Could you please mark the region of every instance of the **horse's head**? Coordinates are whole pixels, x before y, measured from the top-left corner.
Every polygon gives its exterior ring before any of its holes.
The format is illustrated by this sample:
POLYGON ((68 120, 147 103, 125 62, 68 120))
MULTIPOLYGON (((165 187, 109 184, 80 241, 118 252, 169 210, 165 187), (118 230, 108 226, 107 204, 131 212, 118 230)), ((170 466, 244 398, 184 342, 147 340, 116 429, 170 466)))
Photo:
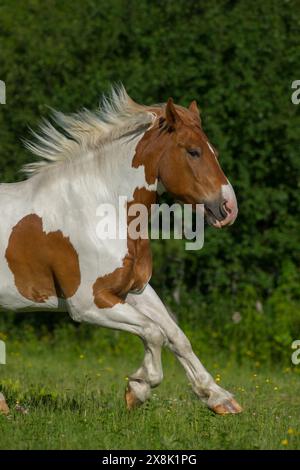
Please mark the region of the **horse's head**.
POLYGON ((188 109, 174 105, 173 101, 170 97, 166 105, 164 113, 159 119, 159 140, 163 141, 164 145, 160 145, 160 156, 158 170, 158 175, 166 190, 185 203, 196 204, 204 204, 206 218, 209 224, 219 228, 233 223, 237 216, 238 211, 236 198, 233 188, 224 174, 219 164, 217 152, 211 145, 202 129, 199 111, 195 100, 191 103, 188 109))

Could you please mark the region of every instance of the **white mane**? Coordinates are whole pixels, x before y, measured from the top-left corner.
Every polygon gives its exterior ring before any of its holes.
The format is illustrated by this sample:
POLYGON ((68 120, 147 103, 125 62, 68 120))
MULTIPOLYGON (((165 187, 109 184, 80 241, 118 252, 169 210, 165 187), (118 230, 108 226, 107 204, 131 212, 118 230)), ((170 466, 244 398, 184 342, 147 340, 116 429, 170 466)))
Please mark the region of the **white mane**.
POLYGON ((62 163, 67 160, 71 161, 89 151, 98 149, 101 145, 119 138, 125 134, 140 130, 145 131, 153 122, 156 116, 144 106, 135 103, 128 95, 124 87, 121 85, 112 89, 109 97, 103 96, 99 109, 95 113, 85 109, 75 114, 67 115, 53 110, 53 120, 61 130, 56 129, 48 120, 43 120, 38 133, 32 131, 35 141, 25 141, 25 146, 34 154, 42 158, 42 160, 24 165, 22 169, 28 176, 38 173, 52 165, 62 163))

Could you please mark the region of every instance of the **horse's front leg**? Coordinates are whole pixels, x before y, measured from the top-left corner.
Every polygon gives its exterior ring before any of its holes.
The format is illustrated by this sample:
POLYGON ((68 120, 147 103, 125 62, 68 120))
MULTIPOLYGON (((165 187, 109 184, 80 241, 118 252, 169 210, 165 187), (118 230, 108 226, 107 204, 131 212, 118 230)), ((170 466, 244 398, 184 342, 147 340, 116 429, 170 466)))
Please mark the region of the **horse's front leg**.
POLYGON ((167 345, 173 351, 184 368, 195 392, 204 403, 215 412, 219 414, 223 414, 238 413, 242 411, 240 405, 236 402, 231 394, 216 384, 211 375, 208 373, 192 350, 191 344, 185 335, 169 314, 165 306, 149 284, 142 293, 138 295, 131 294, 127 297, 127 301, 137 308, 154 321, 167 338, 167 345))
POLYGON ((137 371, 129 376, 128 384, 126 390, 125 397, 128 410, 144 402, 150 397, 151 389, 160 384, 163 378, 161 359, 161 352, 162 346, 166 339, 163 333, 155 322, 154 322, 136 308, 126 303, 121 303, 119 299, 110 297, 110 303, 117 302, 111 307, 103 308, 99 308, 95 305, 85 309, 81 306, 80 311, 74 302, 68 305, 70 314, 74 320, 83 321, 105 327, 130 332, 140 337, 144 343, 145 355, 142 364, 137 371))

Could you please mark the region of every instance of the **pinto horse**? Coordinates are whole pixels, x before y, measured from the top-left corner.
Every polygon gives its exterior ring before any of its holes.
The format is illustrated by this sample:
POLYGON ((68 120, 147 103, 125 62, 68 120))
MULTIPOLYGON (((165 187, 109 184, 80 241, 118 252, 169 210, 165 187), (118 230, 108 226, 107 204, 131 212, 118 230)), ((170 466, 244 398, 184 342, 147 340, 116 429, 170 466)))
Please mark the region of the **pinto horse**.
MULTIPOLYGON (((150 397, 151 389, 159 385, 163 378, 161 359, 162 346, 168 346, 181 363, 196 394, 210 409, 219 414, 239 413, 242 409, 230 393, 216 384, 194 353, 187 337, 169 314, 166 308, 149 283, 152 271, 150 243, 148 239, 130 238, 101 239, 97 235, 97 207, 108 202, 118 210, 118 196, 126 196, 128 203, 143 203, 148 209, 156 201, 159 184, 178 199, 189 204, 203 204, 207 222, 217 228, 232 224, 237 216, 237 203, 233 189, 220 166, 217 153, 203 131, 199 111, 195 100, 186 108, 174 104, 171 98, 165 104, 145 106, 134 103, 122 86, 113 90, 110 99, 105 98, 99 111, 93 113, 86 110, 72 116, 55 112, 56 127, 46 120, 32 143, 28 142, 27 147, 42 160, 24 166, 28 176, 25 181, 0 185, 1 222, 0 233, 0 306, 10 310, 39 309, 65 309, 75 321, 131 332, 142 339, 145 349, 144 360, 136 372, 130 375, 125 394, 127 408, 131 409, 143 403, 150 397)), ((0 404, 3 412, 8 411, 4 397, 0 393, 0 404)))

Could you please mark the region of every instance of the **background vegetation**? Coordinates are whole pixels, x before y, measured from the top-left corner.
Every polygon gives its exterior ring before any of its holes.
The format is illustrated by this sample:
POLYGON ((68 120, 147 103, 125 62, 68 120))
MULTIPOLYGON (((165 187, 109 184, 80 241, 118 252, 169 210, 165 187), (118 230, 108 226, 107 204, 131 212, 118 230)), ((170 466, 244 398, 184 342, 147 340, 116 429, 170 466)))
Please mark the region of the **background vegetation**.
MULTIPOLYGON (((24 150, 21 139, 29 136, 28 127, 36 128, 41 116, 49 115, 48 105, 69 113, 84 107, 95 109, 102 93, 108 91, 111 83, 122 81, 134 100, 147 104, 166 101, 171 94, 177 103, 186 105, 195 97, 201 107, 205 132, 220 152, 221 164, 236 190, 240 211, 238 220, 231 229, 220 231, 207 228, 204 249, 198 252, 186 252, 182 241, 161 241, 153 243, 155 265, 153 283, 186 328, 207 351, 217 347, 232 354, 239 362, 245 358, 258 363, 280 361, 290 364, 291 342, 300 335, 300 217, 299 143, 300 117, 299 108, 291 103, 291 82, 300 78, 300 5, 298 0, 266 0, 262 2, 247 0, 175 0, 96 0, 75 1, 3 0, 0 5, 0 78, 7 83, 7 104, 0 107, 0 165, 2 181, 11 182, 22 178, 18 168, 34 158, 24 150)), ((12 331, 13 325, 22 326, 25 314, 2 316, 4 334, 12 331)), ((25 318, 39 327, 52 329, 55 316, 51 315, 25 318)))
MULTIPOLYGON (((95 329, 92 334, 88 325, 83 325, 74 337, 70 323, 56 330, 55 339, 44 332, 39 340, 28 323, 20 338, 14 337, 9 343, 9 362, 1 371, 1 387, 11 407, 11 413, 8 417, 0 416, 0 449, 223 449, 300 449, 299 404, 299 374, 296 369, 281 367, 274 369, 245 364, 240 369, 236 362, 213 350, 208 355, 205 362, 216 381, 233 392, 246 410, 243 414, 225 417, 217 416, 203 406, 187 386, 185 375, 173 355, 165 352, 163 356, 165 379, 160 387, 153 391, 152 399, 134 413, 128 413, 124 407, 123 398, 127 374, 135 370, 142 358, 139 340, 126 334, 111 333, 107 330, 95 329)), ((201 353, 201 345, 195 342, 195 350, 197 354, 201 353)))

